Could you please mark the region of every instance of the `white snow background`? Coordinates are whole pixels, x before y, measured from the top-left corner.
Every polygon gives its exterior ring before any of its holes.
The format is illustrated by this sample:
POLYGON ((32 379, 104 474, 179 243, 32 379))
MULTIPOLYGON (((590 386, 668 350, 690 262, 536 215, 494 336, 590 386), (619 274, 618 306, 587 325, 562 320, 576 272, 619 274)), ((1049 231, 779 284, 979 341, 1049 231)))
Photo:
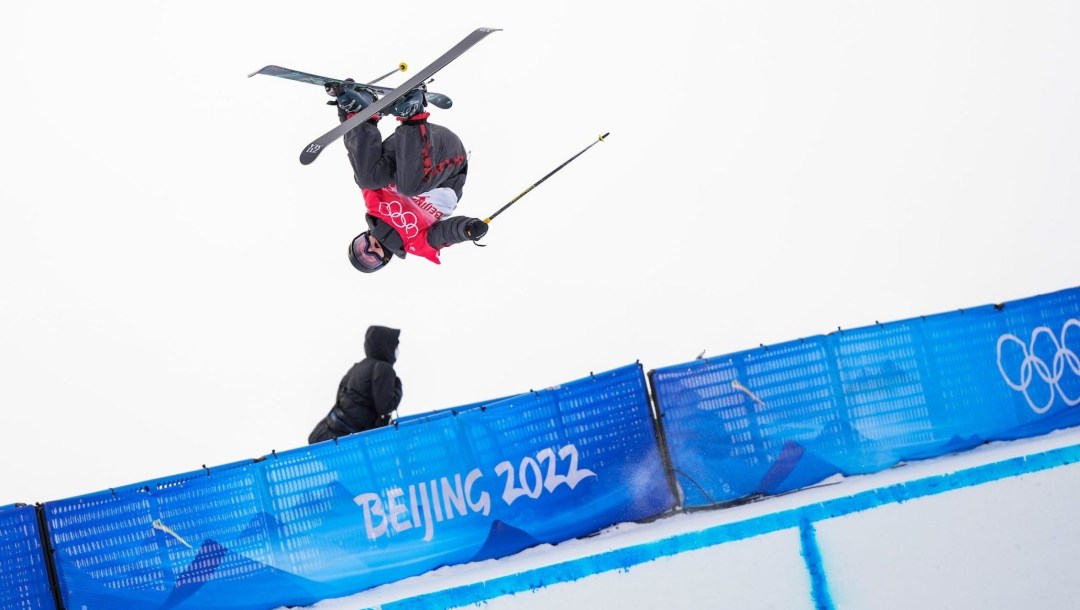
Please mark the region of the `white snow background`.
POLYGON ((6 67, 0 106, 0 504, 63 498, 299 446, 329 407, 341 375, 361 356, 364 329, 374 323, 403 329, 399 371, 405 388, 400 414, 413 414, 561 383, 640 360, 647 369, 846 328, 1051 292, 1079 284, 1080 4, 1068 1, 750 2, 344 2, 66 1, 10 3, 0 20, 0 53, 6 67), (363 226, 362 202, 339 143, 308 167, 297 162, 302 147, 337 123, 321 88, 249 73, 269 63, 337 77, 372 78, 405 61, 417 70, 479 25, 502 28, 439 74, 431 88, 452 96, 455 108, 431 116, 459 133, 472 155, 460 213, 484 218, 606 131, 612 135, 498 216, 482 249, 463 244, 444 251, 442 266, 407 259, 374 276, 359 275, 345 261, 346 244, 363 226))

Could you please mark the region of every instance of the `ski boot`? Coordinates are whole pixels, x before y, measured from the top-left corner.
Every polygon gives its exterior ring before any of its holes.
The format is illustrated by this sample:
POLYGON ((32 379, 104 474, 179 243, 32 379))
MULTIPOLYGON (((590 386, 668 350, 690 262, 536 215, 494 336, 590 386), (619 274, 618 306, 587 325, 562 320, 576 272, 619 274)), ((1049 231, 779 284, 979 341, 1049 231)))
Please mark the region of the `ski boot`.
POLYGON ((350 78, 343 82, 332 82, 326 84, 325 89, 328 94, 335 97, 334 101, 327 102, 328 105, 334 105, 338 107, 339 118, 344 121, 349 114, 358 112, 373 103, 378 99, 377 91, 362 84, 357 84, 350 78))
POLYGON ((422 85, 411 90, 395 102, 391 108, 389 113, 402 119, 407 120, 423 112, 427 104, 426 93, 426 85, 422 85))

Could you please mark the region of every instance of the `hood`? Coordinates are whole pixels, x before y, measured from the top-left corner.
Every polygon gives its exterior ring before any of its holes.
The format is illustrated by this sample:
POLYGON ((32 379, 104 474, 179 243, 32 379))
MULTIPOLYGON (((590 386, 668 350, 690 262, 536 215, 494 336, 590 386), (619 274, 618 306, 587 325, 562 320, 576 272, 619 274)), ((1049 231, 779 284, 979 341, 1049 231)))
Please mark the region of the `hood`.
POLYGON ((399 343, 400 330, 381 326, 370 326, 367 330, 364 345, 365 354, 367 357, 385 361, 392 364, 396 361, 396 355, 395 353, 399 343))

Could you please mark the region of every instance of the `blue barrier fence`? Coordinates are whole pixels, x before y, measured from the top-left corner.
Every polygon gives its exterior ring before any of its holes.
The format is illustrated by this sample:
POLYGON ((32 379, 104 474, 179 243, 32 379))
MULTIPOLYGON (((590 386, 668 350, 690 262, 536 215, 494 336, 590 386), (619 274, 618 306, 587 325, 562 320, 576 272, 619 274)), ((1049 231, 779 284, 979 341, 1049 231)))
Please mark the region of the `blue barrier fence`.
POLYGON ((541 543, 555 543, 594 532, 615 523, 643 519, 674 507, 657 445, 644 374, 637 364, 553 388, 406 420, 397 425, 273 455, 259 461, 239 463, 44 505, 64 607, 71 608, 256 608, 314 603, 452 564, 504 556, 541 543))
POLYGON ((641 366, 636 364, 543 390, 402 418, 396 425, 271 455, 39 505, 0 507, 0 600, 5 608, 48 609, 216 608, 241 610, 305 604, 348 594, 447 565, 505 556, 540 543, 556 543, 595 532, 615 523, 653 518, 677 508, 716 506, 805 487, 833 475, 875 472, 903 460, 926 458, 966 449, 990 440, 1020 438, 1080 424, 1080 338, 1079 288, 1030 299, 843 331, 651 371, 652 401, 641 366))
POLYGON ((876 472, 904 460, 933 457, 973 447, 988 441, 1032 436, 1080 423, 1080 350, 1080 288, 1040 297, 843 331, 651 371, 651 378, 674 473, 684 493, 684 507, 702 507, 801 488, 835 475, 876 472))
POLYGON ((35 506, 13 505, 0 507, 0 608, 24 610, 55 610, 56 606, 50 588, 47 562, 35 506))

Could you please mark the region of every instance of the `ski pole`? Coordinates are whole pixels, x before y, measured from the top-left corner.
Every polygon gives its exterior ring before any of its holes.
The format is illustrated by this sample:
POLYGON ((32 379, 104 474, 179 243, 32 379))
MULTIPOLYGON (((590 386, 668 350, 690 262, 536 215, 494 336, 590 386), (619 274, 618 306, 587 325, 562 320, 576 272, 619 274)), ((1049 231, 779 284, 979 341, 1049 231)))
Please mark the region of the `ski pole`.
POLYGON ((377 83, 398 72, 406 72, 408 67, 406 62, 400 62, 397 68, 375 79, 370 81, 366 84, 373 84, 377 83))
POLYGON ((493 219, 537 186, 595 145, 596 144, 603 141, 608 136, 610 132, 602 135, 595 141, 557 167, 535 183, 526 189, 488 217, 483 220, 484 224, 489 224, 493 219))
MULTIPOLYGON (((341 94, 344 86, 355 84, 350 78, 343 81, 334 81, 328 82, 325 86, 328 94, 335 97, 341 94)), ((397 68, 366 83, 359 83, 359 85, 373 85, 400 71, 401 72, 407 71, 408 65, 404 62, 400 62, 397 68)), ((330 105, 333 103, 329 102, 326 104, 330 105)))

